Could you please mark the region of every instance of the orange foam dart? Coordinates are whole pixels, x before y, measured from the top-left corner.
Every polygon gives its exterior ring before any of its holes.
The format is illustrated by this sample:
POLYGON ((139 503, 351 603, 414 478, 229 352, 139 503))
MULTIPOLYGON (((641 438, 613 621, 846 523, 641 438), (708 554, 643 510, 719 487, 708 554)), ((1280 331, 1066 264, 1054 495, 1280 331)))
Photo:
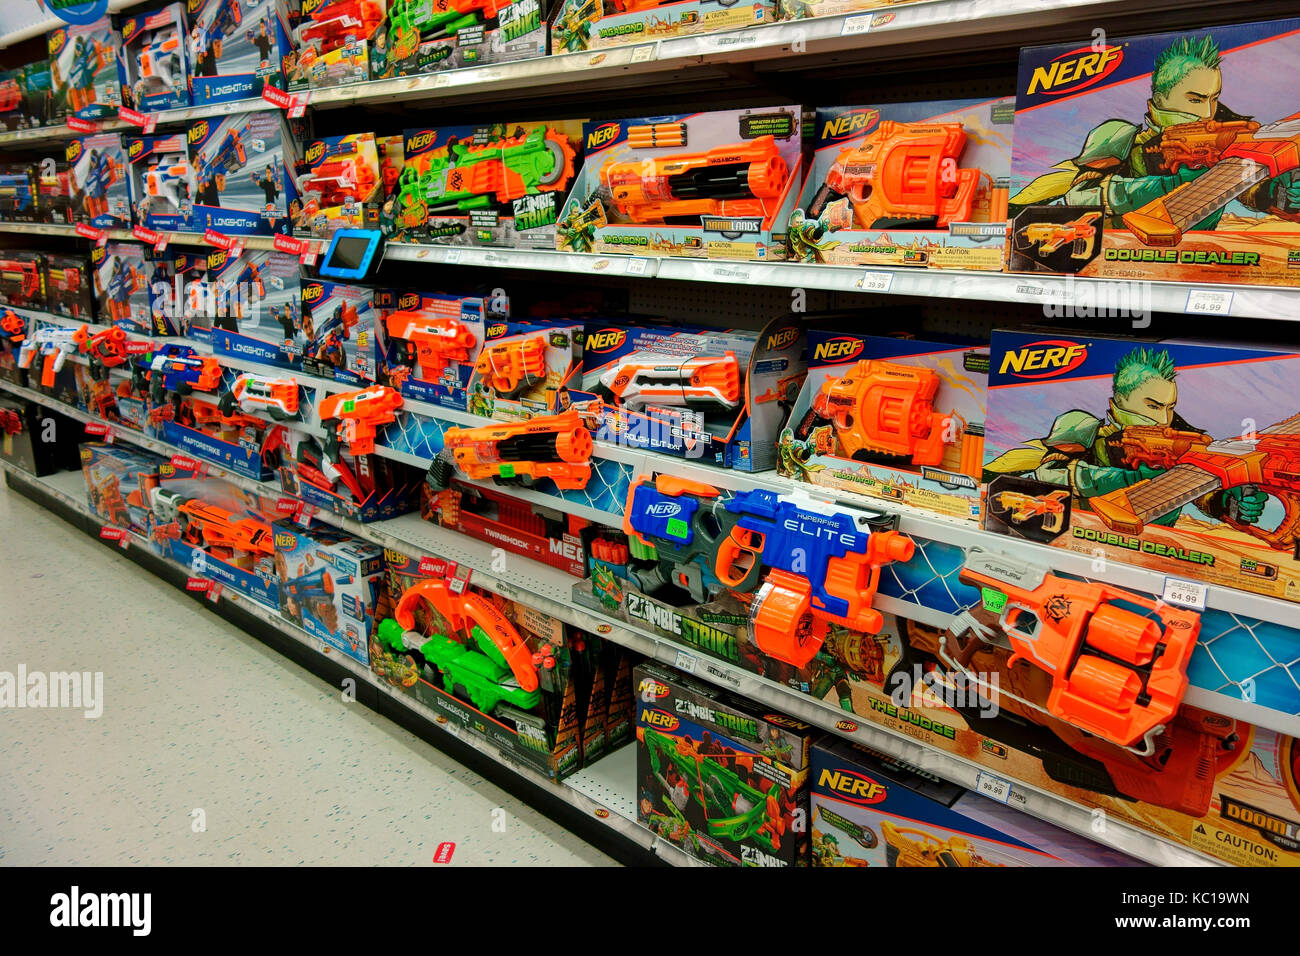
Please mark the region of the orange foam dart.
POLYGON ((1187 669, 1200 629, 1200 614, 1153 601, 1142 595, 1106 585, 1064 579, 1014 560, 973 548, 959 577, 964 583, 981 589, 985 609, 1000 612, 999 626, 1012 647, 1008 667, 1022 660, 1053 676, 1046 712, 1094 735, 1124 747, 1138 747, 1152 734, 1172 723, 1188 687, 1187 669), (1144 609, 1145 615, 1128 607, 1144 609))
POLYGON ((529 338, 521 341, 505 342, 485 348, 476 361, 475 370, 482 380, 501 397, 509 398, 546 379, 545 342, 542 338, 529 338))
POLYGON ((468 634, 473 626, 477 626, 485 632, 499 650, 523 691, 530 692, 538 689, 538 676, 532 661, 532 653, 513 626, 497 608, 477 594, 471 593, 453 595, 444 581, 430 579, 415 583, 404 592, 394 612, 394 618, 404 631, 415 630, 415 610, 421 601, 429 602, 452 630, 468 634))
POLYGON ((471 359, 471 351, 477 344, 477 340, 470 328, 457 319, 438 317, 415 311, 399 311, 388 314, 385 319, 386 329, 390 338, 405 340, 413 352, 422 379, 436 382, 450 362, 466 363, 471 359))

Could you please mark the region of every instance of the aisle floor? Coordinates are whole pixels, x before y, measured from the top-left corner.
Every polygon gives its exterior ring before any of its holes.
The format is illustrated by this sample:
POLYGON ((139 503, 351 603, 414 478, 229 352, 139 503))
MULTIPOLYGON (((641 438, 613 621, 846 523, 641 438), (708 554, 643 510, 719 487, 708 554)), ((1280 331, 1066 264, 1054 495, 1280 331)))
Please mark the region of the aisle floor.
POLYGON ((509 794, 360 704, 343 702, 341 692, 251 638, 135 565, 0 483, 0 672, 100 671, 103 675, 102 716, 89 720, 82 709, 0 709, 0 865, 80 864, 307 865, 431 864, 440 843, 455 843, 450 865, 611 865, 613 861, 509 794))

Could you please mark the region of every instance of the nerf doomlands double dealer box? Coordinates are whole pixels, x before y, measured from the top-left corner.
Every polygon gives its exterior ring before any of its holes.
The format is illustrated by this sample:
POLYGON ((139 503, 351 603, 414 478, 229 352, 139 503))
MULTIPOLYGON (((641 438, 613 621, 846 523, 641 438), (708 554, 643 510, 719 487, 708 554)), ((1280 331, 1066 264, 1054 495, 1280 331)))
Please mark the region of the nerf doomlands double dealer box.
POLYGON ((637 713, 637 810, 639 823, 701 860, 720 866, 795 866, 809 863, 808 784, 814 728, 787 716, 758 709, 757 704, 652 661, 638 666, 633 673, 637 713))
POLYGON ((778 4, 773 0, 754 0, 748 3, 737 3, 724 0, 686 0, 679 2, 660 3, 655 0, 562 0, 555 7, 551 22, 551 53, 559 54, 725 30, 738 30, 753 25, 775 22, 778 18, 778 4))
POLYGON ((1114 339, 1067 334, 1057 330, 995 331, 993 335, 984 469, 987 482, 986 529, 1086 554, 1096 554, 1169 574, 1300 602, 1300 484, 1295 467, 1300 441, 1300 401, 1293 386, 1300 372, 1300 353, 1260 347, 1114 339))
POLYGON ((584 128, 584 164, 565 203, 557 230, 557 248, 562 251, 753 260, 780 260, 786 257, 785 228, 798 198, 802 165, 801 107, 789 107, 671 115, 649 118, 587 123, 584 128))
POLYGON ((1087 42, 1022 49, 1018 78, 1010 210, 1013 272, 1075 273, 1092 277, 1276 285, 1294 284, 1300 272, 1300 124, 1295 118, 1296 65, 1300 52, 1300 20, 1282 20, 1108 40, 1099 50, 1087 42))
POLYGON ((904 503, 954 517, 979 520, 981 499, 981 474, 988 363, 987 346, 969 340, 923 341, 902 336, 862 336, 814 330, 808 334, 809 371, 780 436, 778 462, 783 475, 826 487, 904 503))
POLYGON ((1003 269, 1007 191, 1011 160, 1014 102, 1013 98, 888 104, 883 106, 818 108, 816 115, 816 146, 799 201, 788 222, 789 258, 795 261, 855 265, 906 266, 997 271, 1003 269))

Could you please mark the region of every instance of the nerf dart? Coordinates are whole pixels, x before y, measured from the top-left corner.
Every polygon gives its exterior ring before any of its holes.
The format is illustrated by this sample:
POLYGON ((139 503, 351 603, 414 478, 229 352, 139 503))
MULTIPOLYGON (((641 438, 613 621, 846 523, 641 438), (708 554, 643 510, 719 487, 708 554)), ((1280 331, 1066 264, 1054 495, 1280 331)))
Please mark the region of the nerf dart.
POLYGON ((109 381, 108 369, 120 366, 126 362, 129 356, 126 350, 127 337, 125 331, 118 326, 91 333, 88 326, 83 326, 74 333, 74 340, 81 352, 88 355, 91 378, 98 381, 109 381))
POLYGON ((196 498, 187 497, 160 487, 156 487, 150 490, 151 509, 164 522, 176 522, 183 536, 195 536, 207 547, 221 548, 236 552, 273 556, 275 552, 272 529, 268 522, 248 517, 238 517, 228 510, 204 502, 196 498))
POLYGON ((39 261, 0 259, 0 292, 12 305, 23 306, 31 305, 40 295, 42 286, 39 261))
POLYGON ((999 492, 994 495, 994 508, 1006 516, 1009 523, 1022 524, 1036 517, 1041 518, 1041 527, 1044 532, 1053 533, 1061 531, 1064 524, 1065 503, 1070 494, 1068 490, 1058 490, 1045 495, 1036 496, 1018 492, 999 492))
POLYGON ((1221 520, 1232 528, 1260 540, 1274 550, 1290 551, 1300 559, 1300 413, 1251 436, 1215 441, 1207 434, 1158 426, 1129 426, 1114 444, 1117 459, 1133 469, 1141 465, 1165 470, 1157 476, 1088 500, 1090 507, 1109 528, 1129 534, 1138 534, 1154 520, 1215 491, 1239 489, 1243 495, 1261 492, 1277 499, 1283 507, 1283 519, 1271 530, 1238 519, 1230 508, 1221 520))
POLYGON ((613 367, 601 375, 595 390, 597 395, 608 404, 616 404, 635 410, 650 404, 675 407, 734 409, 740 402, 740 369, 734 352, 728 351, 721 357, 702 357, 683 359, 670 356, 644 355, 613 367))
POLYGON ((249 415, 264 414, 275 420, 280 421, 295 417, 299 410, 299 393, 297 380, 290 376, 281 377, 260 375, 255 373, 242 373, 236 377, 229 390, 221 395, 218 406, 223 415, 230 415, 236 407, 249 415))
POLYGON ((644 591, 669 582, 687 591, 696 602, 703 602, 727 589, 750 600, 749 631, 763 653, 800 668, 816 655, 833 623, 873 635, 883 626, 883 616, 872 607, 881 567, 894 561, 909 561, 915 548, 911 539, 892 530, 882 530, 882 515, 841 507, 797 492, 782 496, 760 489, 726 496, 713 486, 661 474, 655 481, 641 476, 630 489, 623 528, 641 565, 630 570, 632 578, 644 591))
POLYGON ((638 149, 664 147, 684 147, 687 143, 687 128, 685 123, 668 123, 628 127, 627 132, 628 143, 631 148, 638 149))
POLYGON ((420 312, 398 311, 389 314, 385 319, 386 328, 390 338, 404 341, 420 371, 420 377, 426 381, 437 381, 450 362, 465 363, 470 360, 472 350, 477 344, 477 339, 469 328, 457 319, 435 317, 420 312))
POLYGON ((854 219, 862 229, 884 229, 932 222, 940 229, 952 223, 969 220, 980 174, 977 170, 959 168, 957 163, 967 140, 962 124, 911 124, 884 120, 859 143, 843 150, 827 173, 826 180, 807 211, 808 218, 818 218, 828 203, 847 196, 852 206, 854 219))
POLYGON ((806 440, 815 428, 828 424, 833 425, 844 454, 856 460, 865 460, 874 455, 906 458, 914 465, 936 466, 942 463, 945 444, 955 442, 960 435, 949 433, 955 423, 952 417, 934 411, 933 404, 940 382, 938 374, 931 369, 875 360, 860 360, 842 378, 826 380, 794 435, 800 440, 806 440))
POLYGON ((337 462, 340 442, 347 442, 349 455, 356 456, 373 453, 377 427, 396 421, 396 411, 402 407, 402 397, 396 390, 383 386, 373 386, 368 388, 329 396, 317 405, 321 422, 326 431, 325 454, 330 461, 337 462))
POLYGON ((78 330, 47 327, 39 327, 32 333, 26 336, 20 349, 17 364, 19 368, 29 369, 38 353, 44 356, 41 384, 49 389, 55 385, 55 376, 63 369, 68 355, 78 352, 79 348, 77 340, 78 330))
POLYGON ((500 485, 531 485, 540 479, 549 478, 560 489, 584 489, 590 477, 593 441, 576 410, 571 409, 563 414, 536 418, 516 424, 499 424, 470 429, 448 428, 443 435, 444 448, 429 470, 428 481, 433 490, 443 490, 448 486, 452 464, 472 480, 491 480, 500 485))
POLYGON ((1101 217, 1100 212, 1091 212, 1067 223, 1031 223, 1017 232, 1017 245, 1022 249, 1037 246, 1037 255, 1042 256, 1050 255, 1066 244, 1071 244, 1071 258, 1086 259, 1091 257, 1095 244, 1097 230, 1095 224, 1101 217))
POLYGON ((0 333, 12 344, 17 345, 22 343, 26 334, 26 320, 10 309, 6 309, 4 313, 0 318, 0 333))
POLYGON ((967 666, 982 644, 991 643, 1011 649, 1008 668, 1022 661, 1050 675, 1052 683, 1046 706, 1027 701, 1019 701, 1107 741, 1143 753, 1152 752, 1153 738, 1173 721, 1188 686, 1186 671, 1200 630, 1200 615, 1112 586, 1060 578, 1040 568, 977 548, 969 551, 959 580, 981 591, 983 608, 998 615, 996 629, 980 624, 969 611, 959 616, 940 650, 945 663, 979 682, 967 666), (1141 614, 1128 607, 1146 609, 1141 614))
MULTIPOLYGON (((1165 166, 1176 173, 1182 166, 1203 166, 1213 162, 1207 171, 1135 211, 1122 215, 1123 224, 1147 246, 1162 247, 1178 245, 1185 233, 1257 184, 1300 169, 1300 113, 1263 127, 1250 121, 1219 122, 1211 120, 1171 127, 1167 144, 1162 133, 1160 149, 1165 166)), ((1270 215, 1300 223, 1300 209, 1271 207, 1270 215)))
POLYGON ((487 347, 481 351, 475 365, 475 371, 486 385, 492 388, 499 397, 510 398, 546 379, 545 342, 539 338, 529 338, 521 341, 511 341, 487 347))
POLYGON ((531 651, 514 627, 496 607, 473 592, 454 595, 442 580, 423 580, 404 591, 392 617, 381 622, 378 631, 379 642, 398 653, 416 651, 442 674, 445 688, 451 693, 459 686, 482 712, 490 713, 503 701, 528 710, 540 703, 539 680, 531 651), (429 602, 451 633, 469 634, 475 646, 470 646, 441 633, 426 638, 415 630, 415 612, 422 602, 429 602))
POLYGON ((675 154, 643 159, 609 160, 601 167, 600 180, 610 193, 612 203, 622 215, 633 222, 655 224, 695 219, 702 215, 767 217, 776 211, 776 201, 784 191, 790 172, 772 136, 762 136, 746 143, 726 144, 698 154, 675 154))

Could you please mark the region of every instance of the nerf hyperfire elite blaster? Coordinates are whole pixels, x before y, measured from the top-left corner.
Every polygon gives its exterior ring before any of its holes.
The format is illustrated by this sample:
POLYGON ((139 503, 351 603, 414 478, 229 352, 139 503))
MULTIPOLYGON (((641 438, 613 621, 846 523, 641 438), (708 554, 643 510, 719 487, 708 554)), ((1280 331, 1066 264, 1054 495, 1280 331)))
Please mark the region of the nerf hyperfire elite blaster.
POLYGON ((453 594, 443 580, 423 580, 405 590, 392 616, 378 625, 377 641, 397 654, 417 653, 431 666, 438 668, 448 693, 460 686, 478 709, 489 714, 502 702, 530 711, 541 701, 535 656, 507 618, 489 602, 473 592, 453 594), (416 612, 422 602, 429 602, 451 634, 469 634, 473 644, 463 643, 439 631, 427 638, 416 630, 416 612))
POLYGON ((299 393, 297 380, 290 376, 282 377, 261 375, 254 373, 240 373, 233 382, 230 390, 221 395, 217 405, 223 415, 230 416, 236 407, 250 415, 264 414, 277 421, 294 418, 299 412, 299 393))
POLYGON ((26 336, 19 353, 17 364, 19 368, 27 369, 31 367, 38 352, 44 356, 41 384, 46 387, 54 387, 55 377, 63 368, 69 355, 77 353, 80 349, 76 338, 78 330, 49 327, 40 327, 26 336))
POLYGON ((367 41, 384 17, 383 5, 372 0, 336 0, 336 2, 324 4, 311 12, 308 21, 294 29, 293 38, 295 47, 300 50, 310 47, 323 54, 333 51, 350 41, 367 41))
POLYGON ((326 457, 333 462, 338 462, 340 442, 347 442, 349 454, 355 457, 373 453, 377 427, 396 421, 396 411, 402 407, 402 398, 399 392, 385 386, 374 386, 364 389, 332 395, 319 403, 318 410, 322 425, 326 432, 325 449, 326 457))
POLYGON ((321 162, 311 168, 299 179, 299 191, 304 196, 313 195, 318 208, 328 208, 368 199, 373 194, 379 176, 369 166, 354 144, 340 143, 328 148, 321 162))
POLYGON ((1091 258, 1096 241, 1097 229, 1095 224, 1101 217, 1101 212, 1090 212, 1068 223, 1031 223, 1017 232, 1017 246, 1023 249, 1037 246, 1037 255, 1046 257, 1067 244, 1071 245, 1071 257, 1086 260, 1091 258))
POLYGON ((1256 538, 1275 550, 1290 550, 1300 561, 1300 413, 1251 436, 1215 441, 1207 434, 1158 426, 1132 426, 1125 428, 1114 445, 1125 468, 1145 466, 1164 470, 1160 475, 1088 500, 1090 506, 1108 527, 1129 534, 1139 534, 1146 524, 1214 491, 1241 488, 1244 495, 1262 492, 1277 498, 1285 510, 1282 519, 1272 531, 1239 519, 1231 512, 1220 519, 1232 528, 1256 538))
POLYGON ((467 429, 452 427, 445 430, 443 451, 434 461, 428 473, 429 486, 435 490, 443 490, 449 485, 452 464, 472 480, 492 480, 500 485, 533 485, 538 479, 550 478, 560 490, 585 488, 591 474, 592 437, 574 408, 562 414, 536 418, 517 424, 499 424, 467 429))
POLYGON ((1042 517, 1041 527, 1044 532, 1054 533, 1060 531, 1064 523, 1065 503, 1070 494, 1067 488, 1044 495, 1030 495, 1025 493, 1009 491, 996 493, 993 497, 993 506, 995 510, 1007 516, 1010 523, 1021 524, 1035 517, 1042 517))
POLYGON ((910 538, 885 527, 889 520, 882 515, 849 509, 796 492, 782 496, 762 489, 727 495, 709 485, 661 474, 655 481, 640 476, 630 489, 623 523, 636 559, 652 564, 633 570, 633 580, 645 591, 672 582, 701 603, 725 589, 750 600, 749 630, 761 652, 800 668, 816 655, 832 623, 873 635, 883 627, 883 616, 872 607, 882 565, 911 559, 915 547, 910 538))
POLYGON ((565 189, 573 179, 575 152, 566 136, 542 124, 528 132, 518 129, 512 136, 494 139, 482 144, 452 140, 439 154, 432 157, 423 165, 407 164, 398 178, 397 216, 402 223, 411 226, 422 225, 430 216, 464 213, 514 201, 528 195, 565 189))
POLYGON ((230 511, 204 502, 196 498, 186 497, 161 487, 155 487, 149 492, 152 511, 164 522, 176 522, 182 537, 210 547, 239 552, 271 556, 275 554, 272 528, 268 522, 249 517, 238 517, 230 511))
POLYGON ((600 180, 610 192, 612 203, 623 216, 636 223, 668 223, 681 220, 689 221, 703 215, 769 217, 791 174, 772 136, 762 136, 746 143, 726 144, 698 154, 682 154, 626 160, 610 159, 601 168, 600 180))
POLYGON ((933 402, 940 384, 939 374, 931 369, 877 360, 860 360, 842 378, 826 380, 808 412, 796 430, 796 438, 805 441, 815 428, 831 423, 846 456, 864 461, 873 456, 891 456, 905 458, 916 465, 938 466, 943 460, 945 444, 955 443, 960 436, 957 420, 934 410, 933 402))
MULTIPOLYGON (((861 229, 878 229, 913 226, 921 222, 933 222, 942 229, 954 222, 968 221, 980 177, 979 170, 958 168, 958 160, 968 139, 961 124, 913 124, 884 120, 859 143, 842 151, 828 172, 822 189, 817 193, 808 211, 808 218, 818 218, 828 203, 847 196, 853 208, 853 218, 861 229)), ((835 223, 836 228, 850 228, 851 222, 835 223)))
POLYGON ((944 662, 980 685, 983 681, 967 666, 982 643, 1010 648, 1009 668, 1022 661, 1052 676, 1046 707, 1000 689, 999 693, 1114 744, 1147 756, 1155 750, 1155 738, 1172 722, 1188 686, 1187 669, 1200 629, 1200 615, 1116 587, 1061 578, 1030 564, 975 548, 969 551, 959 580, 981 591, 983 609, 998 616, 995 629, 980 623, 969 610, 957 616, 939 651, 944 662))
POLYGON ((533 337, 520 340, 509 341, 486 347, 480 353, 475 365, 475 371, 485 385, 491 387, 500 398, 511 398, 544 380, 546 375, 545 340, 533 337))
POLYGON ((127 337, 125 331, 119 327, 112 327, 91 333, 88 326, 83 326, 74 333, 74 340, 81 352, 88 355, 91 378, 98 381, 109 381, 108 370, 123 365, 129 357, 126 349, 127 337))
POLYGON ((700 357, 689 359, 649 354, 635 356, 626 362, 611 368, 601 375, 595 389, 597 396, 609 404, 616 404, 635 410, 649 405, 678 407, 735 409, 740 401, 740 369, 735 353, 728 350, 722 357, 700 357))
MULTIPOLYGON (((1124 225, 1148 246, 1161 247, 1177 245, 1186 232, 1261 182, 1300 170, 1300 114, 1263 127, 1252 121, 1219 122, 1210 120, 1170 127, 1161 134, 1159 149, 1164 167, 1175 173, 1183 167, 1210 167, 1201 175, 1122 217, 1124 225)), ((1300 223, 1300 209, 1271 207, 1269 214, 1300 223)))
POLYGON ((451 362, 464 363, 470 360, 472 350, 478 343, 471 329, 457 319, 436 317, 420 312, 396 311, 384 318, 389 338, 406 342, 408 355, 412 356, 420 372, 420 378, 426 381, 437 381, 451 362))

